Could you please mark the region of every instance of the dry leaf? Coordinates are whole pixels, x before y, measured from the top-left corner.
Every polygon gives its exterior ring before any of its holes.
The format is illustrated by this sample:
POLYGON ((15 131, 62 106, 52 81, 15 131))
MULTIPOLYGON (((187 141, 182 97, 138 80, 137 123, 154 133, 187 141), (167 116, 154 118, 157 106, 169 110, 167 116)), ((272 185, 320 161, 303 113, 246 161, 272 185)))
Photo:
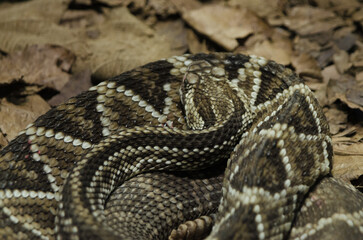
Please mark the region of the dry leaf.
POLYGON ((334 47, 329 47, 325 49, 321 49, 320 55, 316 58, 318 63, 321 68, 323 68, 331 64, 332 60, 332 58, 335 52, 333 48, 334 47))
MULTIPOLYGON (((333 167, 332 172, 333 176, 344 180, 348 181, 359 178, 363 173, 363 154, 356 155, 354 152, 350 153, 349 146, 347 145, 343 145, 346 147, 340 147, 342 151, 344 150, 346 154, 346 155, 335 154, 333 163, 333 167)), ((363 144, 362 143, 357 147, 363 148, 363 144)))
POLYGON ((184 22, 180 20, 173 20, 169 21, 165 21, 157 23, 154 27, 155 31, 156 31, 156 35, 163 36, 165 37, 167 41, 171 43, 171 49, 174 51, 180 52, 181 54, 186 52, 188 48, 187 39, 187 30, 186 30, 184 22))
POLYGON ((64 102, 71 97, 75 96, 81 93, 82 92, 87 90, 92 86, 91 81, 91 69, 87 69, 83 71, 73 75, 71 77, 67 84, 61 89, 60 93, 51 98, 48 102, 51 106, 55 106, 60 104, 64 102))
POLYGON ((178 10, 178 13, 181 15, 185 13, 186 12, 196 9, 197 9, 204 5, 200 1, 196 0, 182 0, 184 1, 176 0, 170 0, 170 2, 172 2, 178 10))
POLYGON ((324 83, 328 83, 330 79, 339 79, 340 77, 340 75, 337 70, 335 65, 331 65, 329 66, 324 68, 321 73, 322 73, 324 83))
POLYGON ((105 21, 105 18, 103 14, 98 12, 94 10, 84 10, 86 9, 79 10, 70 9, 66 10, 62 17, 60 21, 61 26, 66 26, 70 28, 83 28, 95 25, 95 24, 99 24, 105 21))
POLYGON ((68 6, 71 0, 51 0, 53 1, 45 0, 34 0, 32 1, 27 1, 19 3, 7 5, 0 5, 0 14, 1 18, 0 22, 7 22, 23 20, 39 20, 46 19, 50 22, 54 23, 58 23, 63 13, 68 6))
POLYGON ((354 44, 355 46, 357 40, 357 36, 352 33, 355 29, 354 25, 350 26, 344 27, 334 32, 334 41, 337 47, 342 50, 347 51, 354 47, 354 44))
POLYGON ((341 110, 335 108, 331 108, 324 112, 324 113, 328 121, 330 129, 330 131, 332 134, 336 134, 341 130, 346 129, 347 119, 347 113, 341 110))
POLYGON ((74 30, 61 26, 55 24, 49 23, 48 19, 44 19, 29 21, 24 21, 0 22, 0 49, 6 52, 11 52, 17 49, 22 49, 26 46, 36 43, 42 44, 45 43, 56 44, 68 48, 77 55, 77 60, 72 70, 78 72, 90 68, 94 74, 93 78, 103 80, 135 67, 146 63, 173 55, 179 55, 183 53, 185 49, 172 49, 170 44, 165 37, 160 36, 147 26, 128 12, 127 8, 116 8, 109 11, 105 14, 106 21, 100 21, 97 25, 91 26, 86 29, 74 30))
POLYGON ((228 3, 232 6, 238 6, 246 8, 252 11, 256 14, 261 17, 265 17, 270 15, 274 15, 283 11, 286 3, 289 1, 285 0, 268 0, 270 1, 262 0, 229 0, 228 3))
POLYGON ((345 24, 343 20, 335 15, 333 12, 328 10, 309 6, 298 6, 293 8, 288 11, 288 17, 284 19, 284 24, 289 28, 297 32, 302 36, 316 34, 333 30, 333 29, 345 24))
POLYGON ((5 99, 0 99, 0 120, 0 129, 2 133, 6 135, 6 140, 10 141, 16 137, 18 133, 22 130, 29 124, 35 121, 36 118, 46 112, 50 109, 49 105, 38 95, 32 95, 34 96, 29 96, 24 99, 24 104, 16 105, 10 102, 5 99))
POLYGON ((189 34, 187 35, 188 41, 188 47, 190 52, 194 54, 197 53, 207 53, 209 52, 208 49, 206 42, 206 40, 204 39, 200 42, 198 37, 194 32, 193 30, 189 29, 187 33, 189 34))
POLYGON ((244 38, 253 33, 257 33, 268 30, 268 26, 260 19, 247 9, 240 9, 228 7, 221 4, 214 4, 212 5, 207 5, 195 10, 185 12, 183 15, 184 20, 195 29, 199 32, 207 36, 212 40, 220 45, 227 50, 234 50, 238 45, 237 38, 244 38))
POLYGON ((341 178, 345 180, 349 180, 356 179, 363 175, 363 127, 358 125, 357 126, 353 126, 347 129, 343 132, 336 135, 332 138, 333 142, 334 156, 333 168, 332 172, 335 177, 341 178))
POLYGON ((333 55, 333 59, 336 67, 338 71, 338 72, 342 74, 352 66, 352 63, 349 62, 349 56, 347 52, 342 50, 339 51, 338 51, 333 55))
POLYGON ((363 71, 360 72, 355 75, 357 76, 355 76, 357 81, 359 82, 363 82, 363 71))
POLYGON ((321 53, 321 48, 322 48, 317 42, 309 40, 308 38, 303 38, 298 36, 294 38, 293 45, 294 50, 296 53, 297 54, 307 54, 311 56, 316 59, 318 58, 318 57, 321 53))
POLYGON ((352 17, 354 21, 355 20, 356 22, 360 22, 360 25, 363 26, 363 7, 359 7, 361 8, 356 12, 354 13, 352 17))
POLYGON ((177 14, 178 10, 176 6, 174 5, 172 1, 168 0, 149 0, 145 2, 147 3, 146 8, 147 9, 149 14, 152 14, 157 15, 163 18, 165 18, 168 16, 177 14))
POLYGON ((292 64, 299 75, 299 76, 304 77, 308 77, 320 80, 322 79, 321 71, 316 60, 312 57, 307 54, 303 53, 298 55, 294 55, 292 58, 292 64))
POLYGON ((1 8, 0 13, 0 50, 7 53, 22 50, 27 46, 35 44, 52 44, 59 45, 72 50, 79 58, 88 55, 87 48, 81 40, 77 38, 75 32, 67 28, 58 25, 59 21, 70 1, 54 0, 56 1, 39 0, 41 1, 32 1, 15 4, 1 8), (10 13, 11 17, 8 16, 10 13))
POLYGON ((355 104, 359 106, 358 108, 363 112, 363 86, 356 86, 356 88, 352 88, 348 89, 345 96, 346 96, 348 101, 351 103, 355 104))
POLYGON ((98 2, 103 3, 109 6, 116 6, 120 5, 124 2, 126 1, 123 0, 97 0, 98 2))
POLYGON ((92 39, 86 39, 89 49, 92 53, 83 61, 78 61, 75 70, 80 71, 87 68, 91 69, 93 73, 93 78, 100 80, 104 80, 146 63, 174 55, 179 55, 183 52, 179 49, 174 51, 171 45, 164 37, 157 34, 150 28, 135 17, 125 8, 114 8, 107 14, 105 23, 94 26, 88 30, 92 29, 100 33, 99 37, 92 39))
POLYGON ((289 48, 289 44, 284 48, 280 43, 276 42, 264 41, 263 43, 257 44, 253 47, 248 50, 247 53, 259 56, 266 57, 265 58, 273 60, 281 64, 288 65, 291 63, 291 48, 289 48))
MULTIPOLYGON (((354 67, 363 67, 363 46, 362 47, 360 47, 350 55, 350 62, 352 62, 354 67)), ((358 43, 357 45, 359 46, 359 42, 356 43, 358 43)), ((361 42, 362 46, 363 44, 363 42, 362 44, 361 42)))
POLYGON ((7 145, 9 144, 7 143, 9 143, 4 135, 0 132, 0 151, 2 148, 3 147, 7 145))
POLYGON ((362 91, 363 90, 358 90, 358 92, 356 92, 357 99, 353 99, 355 100, 359 100, 360 104, 359 105, 353 102, 349 99, 348 99, 346 95, 341 94, 337 94, 336 97, 338 99, 344 103, 346 103, 349 108, 356 109, 360 109, 358 110, 363 111, 362 98, 363 100, 362 91))
POLYGON ((351 180, 359 178, 363 173, 363 143, 359 143, 347 144, 335 143, 333 147, 334 149, 334 159, 332 173, 335 177, 340 178, 346 180, 351 180))
POLYGON ((61 47, 45 45, 42 46, 35 45, 27 47, 22 51, 18 51, 10 54, 6 57, 0 60, 0 85, 5 83, 10 84, 13 80, 22 78, 26 83, 31 84, 43 85, 55 89, 59 91, 69 80, 69 74, 67 73, 70 69, 76 57, 69 51, 61 47))
POLYGON ((60 45, 66 48, 70 49, 79 56, 87 55, 87 49, 80 39, 77 39, 75 34, 69 29, 50 22, 47 20, 17 20, 5 22, 0 20, 0 49, 5 52, 13 52, 17 50, 21 50, 30 45, 36 44, 40 45, 45 44, 49 44, 60 45))
POLYGON ((327 92, 328 94, 329 102, 332 103, 338 99, 344 103, 349 107, 353 109, 358 109, 363 112, 363 86, 359 86, 355 80, 350 77, 346 76, 345 75, 344 80, 340 80, 331 79, 328 84, 327 92))
POLYGON ((84 5, 91 5, 93 1, 94 0, 73 0, 75 4, 84 5))
POLYGON ((318 101, 320 106, 325 106, 329 105, 326 94, 326 90, 327 84, 313 81, 310 81, 310 79, 306 80, 304 77, 305 82, 312 91, 313 89, 314 94, 318 101))
POLYGON ((351 126, 342 132, 339 133, 333 136, 333 142, 336 143, 344 143, 348 144, 353 143, 362 142, 363 138, 363 127, 359 125, 353 125, 355 126, 351 126))
POLYGON ((361 4, 355 0, 343 0, 345 1, 339 0, 317 0, 313 1, 317 4, 317 6, 324 8, 332 8, 336 11, 341 11, 345 14, 347 10, 351 9, 353 10, 357 8, 361 4))
POLYGON ((168 16, 177 14, 178 12, 178 8, 174 3, 174 1, 166 0, 147 0, 149 1, 141 0, 100 0, 111 6, 122 5, 120 6, 129 7, 130 11, 132 12, 136 12, 140 13, 140 11, 145 18, 145 16, 149 17, 153 15, 157 15, 159 18, 166 19, 168 16), (120 4, 116 3, 119 2, 120 4))

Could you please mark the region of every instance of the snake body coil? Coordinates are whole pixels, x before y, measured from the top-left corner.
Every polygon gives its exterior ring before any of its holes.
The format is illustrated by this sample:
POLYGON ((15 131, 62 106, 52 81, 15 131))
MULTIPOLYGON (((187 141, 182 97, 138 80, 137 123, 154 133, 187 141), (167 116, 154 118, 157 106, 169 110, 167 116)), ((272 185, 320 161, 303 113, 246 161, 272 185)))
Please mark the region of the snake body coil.
POLYGON ((207 235, 215 221, 213 229, 208 239, 313 239, 322 239, 341 225, 354 237, 362 236, 363 201, 361 194, 341 182, 328 177, 331 168, 332 150, 328 124, 317 101, 307 86, 290 70, 274 62, 253 56, 218 53, 178 56, 148 64, 105 81, 41 116, 0 152, 0 235, 5 239, 163 239, 200 238, 207 235), (335 207, 333 198, 321 186, 329 187, 343 201, 347 194, 356 205, 343 206, 332 214, 315 217, 316 210, 311 202, 311 194, 325 201, 323 205, 328 210, 335 207), (229 160, 223 177, 224 163, 229 160))

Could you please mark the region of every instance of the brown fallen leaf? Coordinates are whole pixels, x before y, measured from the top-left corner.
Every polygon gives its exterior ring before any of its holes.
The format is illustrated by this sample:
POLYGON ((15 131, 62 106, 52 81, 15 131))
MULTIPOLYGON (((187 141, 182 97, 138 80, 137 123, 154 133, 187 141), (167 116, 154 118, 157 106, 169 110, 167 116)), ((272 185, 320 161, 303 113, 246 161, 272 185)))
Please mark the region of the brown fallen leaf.
POLYGON ((100 33, 97 37, 84 39, 87 43, 88 49, 91 53, 85 58, 77 62, 74 71, 81 71, 88 68, 92 70, 94 79, 98 81, 104 80, 136 67, 156 60, 174 55, 179 55, 183 53, 183 49, 173 49, 166 37, 158 35, 155 31, 129 13, 128 9, 120 7, 112 9, 105 14, 106 20, 103 24, 98 24, 87 29, 87 31, 95 31, 100 33))
POLYGON ((323 82, 327 83, 332 79, 340 79, 340 74, 339 74, 335 65, 330 65, 326 67, 321 71, 323 79, 323 82))
POLYGON ((251 34, 254 34, 268 30, 268 26, 263 21, 250 11, 244 8, 236 8, 228 7, 222 4, 213 4, 211 5, 206 5, 197 9, 185 12, 183 15, 183 19, 190 25, 199 32, 207 36, 212 40, 227 50, 234 50, 238 45, 237 38, 244 38, 251 34))
POLYGON ((363 27, 363 7, 362 7, 352 15, 352 18, 357 22, 358 22, 361 28, 363 27))
POLYGON ((316 59, 320 67, 323 68, 331 64, 333 55, 334 55, 335 51, 332 46, 330 46, 326 48, 322 48, 320 52, 319 56, 316 57, 316 59))
POLYGON ((256 14, 261 17, 267 17, 270 15, 274 15, 283 11, 285 6, 288 1, 286 0, 271 0, 267 1, 263 0, 252 0, 254 1, 248 0, 231 0, 227 2, 232 6, 238 6, 246 8, 252 11, 256 14))
POLYGON ((181 15, 185 13, 186 12, 196 9, 197 9, 203 6, 203 5, 200 1, 196 0, 182 0, 184 1, 176 0, 168 0, 173 3, 177 9, 179 14, 181 15))
POLYGON ((293 43, 293 47, 295 54, 299 55, 300 54, 307 54, 312 57, 316 59, 321 54, 321 50, 322 48, 319 43, 315 41, 311 41, 310 39, 298 36, 294 38, 293 43))
POLYGON ((171 15, 173 15, 177 14, 178 9, 177 8, 173 3, 172 1, 166 0, 149 0, 145 2, 147 3, 146 8, 147 12, 146 13, 150 15, 157 15, 163 18, 165 18, 171 15))
POLYGON ((167 41, 171 43, 171 46, 170 46, 173 51, 177 51, 183 53, 187 51, 188 50, 187 37, 187 30, 183 21, 179 19, 180 20, 173 20, 158 22, 154 27, 156 34, 156 35, 163 36, 165 37, 167 41))
POLYGON ((344 21, 339 17, 332 11, 325 9, 304 5, 306 6, 297 6, 292 8, 288 10, 288 17, 284 19, 284 23, 288 28, 293 30, 297 32, 301 36, 311 35, 329 31, 331 31, 335 28, 345 25, 344 21))
POLYGON ((334 102, 338 99, 344 103, 350 108, 354 109, 358 109, 363 112, 363 86, 358 84, 359 83, 352 78, 354 77, 346 76, 342 76, 343 80, 339 80, 331 79, 328 84, 327 89, 328 98, 330 103, 334 102))
POLYGON ((6 140, 10 141, 16 137, 18 133, 22 130, 29 124, 35 121, 36 118, 46 112, 50 109, 49 105, 38 95, 27 96, 27 97, 23 99, 23 103, 18 105, 13 104, 5 99, 0 99, 0 120, 0 131, 6 136, 6 140))
POLYGON ((94 0, 73 0, 75 4, 84 5, 91 5, 93 1, 94 0))
POLYGON ((81 40, 77 38, 76 33, 70 29, 58 25, 59 22, 67 7, 70 0, 57 0, 53 1, 42 0, 38 1, 31 1, 9 5, 0 5, 0 50, 7 53, 13 52, 18 50, 22 50, 27 46, 35 44, 41 45, 44 44, 49 44, 60 45, 71 50, 79 57, 85 57, 88 53, 87 48, 81 40))
POLYGON ((72 75, 69 81, 64 86, 61 90, 60 93, 52 97, 48 102, 51 106, 55 106, 60 104, 64 102, 69 99, 69 98, 77 95, 84 91, 88 90, 92 85, 91 82, 91 69, 87 69, 83 71, 72 75))
MULTIPOLYGON (((4 22, 0 21, 0 50, 8 53, 23 49, 27 46, 36 44, 40 45, 45 44, 59 45, 69 49, 78 56, 84 56, 88 54, 87 48, 81 40, 77 38, 75 32, 69 29, 50 22, 46 20, 15 20, 4 22)), ((1 14, 0 18, 2 18, 1 14)))
POLYGON ((0 84, 10 84, 13 80, 22 78, 26 83, 49 87, 59 91, 69 80, 70 75, 66 72, 69 72, 72 65, 75 60, 75 55, 68 50, 61 47, 46 45, 34 45, 27 47, 22 51, 18 51, 11 53, 6 57, 0 59, 0 84))
POLYGON ((355 30, 354 24, 349 26, 343 27, 334 32, 334 37, 333 35, 334 42, 339 49, 346 51, 348 51, 353 48, 356 43, 357 39, 357 36, 351 32, 354 32, 355 30))
POLYGON ((355 76, 357 81, 359 82, 363 82, 363 71, 356 73, 356 75, 355 76))
POLYGON ((19 103, 19 104, 23 102, 23 98, 30 95, 34 95, 39 93, 40 92, 46 88, 44 86, 32 85, 27 85, 21 77, 20 79, 16 80, 15 80, 9 84, 4 84, 0 85, 0 98, 6 97, 10 102, 14 102, 15 104, 19 103))
POLYGON ((342 74, 352 66, 352 64, 353 63, 349 62, 349 56, 347 52, 342 50, 337 50, 335 54, 333 55, 333 59, 336 67, 338 71, 338 72, 342 74))
POLYGON ((157 15, 159 17, 165 20, 168 16, 177 14, 178 12, 178 8, 174 3, 173 1, 167 0, 147 0, 149 1, 141 0, 100 0, 100 1, 105 3, 110 6, 115 6, 119 5, 125 7, 129 7, 130 11, 132 12, 136 12, 140 13, 141 11, 142 16, 146 16, 149 17, 153 15, 157 15))
POLYGON ((187 35, 188 43, 188 47, 190 52, 194 54, 197 53, 208 53, 209 51, 206 42, 206 41, 204 38, 201 42, 199 39, 197 35, 193 30, 189 29, 188 30, 187 35))
POLYGON ((81 28, 81 29, 92 26, 96 24, 99 24, 105 21, 105 18, 103 14, 98 12, 94 10, 89 10, 81 9, 83 10, 73 9, 67 9, 60 20, 60 25, 69 27, 70 28, 81 28))
POLYGON ((363 67, 363 42, 361 43, 358 41, 357 40, 358 49, 355 50, 350 56, 350 62, 352 62, 354 67, 363 67))
POLYGON ((6 5, 0 5, 0 14, 1 18, 0 22, 7 22, 23 20, 37 20, 46 19, 50 22, 54 23, 58 23, 63 13, 68 6, 71 0, 51 0, 53 1, 45 0, 38 0, 36 1, 27 1, 19 3, 6 5))
POLYGON ((316 79, 312 80, 305 77, 304 76, 305 83, 312 91, 313 89, 314 94, 318 101, 321 107, 322 106, 328 106, 329 104, 329 103, 326 96, 326 90, 327 84, 325 83, 316 82, 316 79))
POLYGON ((292 56, 292 64, 299 75, 299 76, 304 77, 309 77, 317 80, 320 81, 322 80, 321 70, 317 62, 314 58, 309 55, 305 53, 301 53, 303 54, 296 54, 292 56))
POLYGON ((8 145, 9 142, 8 141, 1 131, 0 132, 0 151, 4 146, 8 145))
POLYGON ((103 3, 109 6, 116 6, 120 5, 125 1, 123 0, 98 0, 98 2, 103 3))
POLYGON ((346 129, 347 121, 347 117, 348 117, 347 113, 343 111, 336 108, 329 108, 328 110, 324 112, 325 115, 328 121, 330 129, 330 131, 333 135, 338 133, 339 132, 344 129, 346 129))
POLYGON ((290 39, 285 37, 280 36, 274 38, 266 39, 261 42, 257 42, 253 46, 249 46, 249 48, 245 51, 249 54, 251 54, 264 57, 275 61, 281 64, 288 65, 291 63, 292 47, 292 45, 290 39))
MULTIPOLYGON (((345 95, 347 99, 349 102, 354 104, 358 106, 359 109, 363 112, 363 86, 360 86, 357 84, 356 88, 352 88, 348 89, 345 95)), ((347 102, 348 106, 350 105, 347 102)), ((357 107, 353 107, 356 108, 358 108, 357 107)))
MULTIPOLYGON (((353 109, 360 109, 358 110, 363 111, 363 105, 359 104, 359 105, 349 100, 345 94, 336 94, 336 98, 347 104, 347 106, 353 109)), ((361 103, 362 101, 363 96, 361 95, 362 91, 361 90, 357 92, 355 91, 357 94, 356 93, 357 98, 361 103)))
POLYGON ((355 152, 351 152, 350 148, 354 148, 358 147, 363 148, 363 144, 357 144, 352 147, 348 145, 338 146, 340 145, 335 145, 335 148, 339 147, 343 152, 344 150, 344 155, 338 154, 336 153, 334 157, 333 166, 332 172, 333 176, 344 180, 346 181, 350 181, 359 178, 362 174, 363 176, 363 164, 362 157, 363 159, 363 154, 356 154, 355 152))
POLYGON ((334 157, 332 173, 335 177, 348 181, 359 178, 363 173, 363 153, 362 151, 363 147, 363 143, 357 143, 352 145, 340 144, 334 144, 334 157))
POLYGON ((345 130, 333 136, 333 142, 348 143, 348 144, 351 143, 361 142, 363 139, 363 127, 359 125, 352 125, 354 126, 350 126, 345 130))
POLYGON ((359 3, 357 0, 343 0, 345 1, 337 0, 315 0, 316 5, 322 8, 327 8, 327 9, 331 8, 338 12, 341 11, 343 15, 344 14, 348 14, 346 13, 350 11, 348 10, 354 10, 358 8, 360 4, 359 3))
POLYGON ((337 134, 332 137, 333 143, 334 154, 333 163, 333 168, 332 172, 334 176, 348 181, 349 180, 357 179, 363 175, 363 126, 359 125, 355 125, 357 126, 352 126, 342 132, 337 134))

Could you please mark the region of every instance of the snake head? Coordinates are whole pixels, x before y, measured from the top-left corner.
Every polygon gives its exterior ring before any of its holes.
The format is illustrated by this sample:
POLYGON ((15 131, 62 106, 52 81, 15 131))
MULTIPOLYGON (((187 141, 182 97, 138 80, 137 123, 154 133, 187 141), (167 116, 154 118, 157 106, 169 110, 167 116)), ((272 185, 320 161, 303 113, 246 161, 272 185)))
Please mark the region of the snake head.
POLYGON ((210 62, 203 60, 192 62, 183 78, 180 89, 180 98, 183 105, 187 122, 189 128, 195 130, 200 130, 219 125, 233 113, 236 109, 236 101, 237 97, 235 92, 229 85, 229 81, 226 77, 224 68, 219 66, 215 66, 210 62))

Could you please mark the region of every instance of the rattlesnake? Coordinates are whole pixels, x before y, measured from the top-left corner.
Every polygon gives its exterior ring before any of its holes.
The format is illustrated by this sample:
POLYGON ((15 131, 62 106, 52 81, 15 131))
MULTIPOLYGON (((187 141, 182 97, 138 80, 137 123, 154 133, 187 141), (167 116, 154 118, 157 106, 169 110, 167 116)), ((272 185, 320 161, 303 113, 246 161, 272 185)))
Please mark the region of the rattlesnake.
POLYGON ((41 116, 1 151, 0 166, 0 235, 5 239, 160 239, 170 235, 175 239, 195 234, 206 235, 214 220, 215 224, 208 239, 253 239, 320 238, 326 229, 332 234, 338 225, 349 230, 351 238, 363 236, 363 199, 361 194, 345 184, 330 177, 332 149, 328 125, 320 107, 310 90, 291 70, 264 58, 239 54, 216 53, 178 56, 148 64, 105 81, 41 116), (320 199, 319 207, 330 210, 316 217, 314 199, 320 199), (339 201, 335 203, 329 194, 320 194, 326 187, 335 193, 339 201), (223 164, 229 158, 221 191, 223 164), (345 193, 354 204, 344 204, 345 193), (330 214, 334 203, 341 207, 330 214), (301 208, 306 194, 313 190, 301 208), (198 229, 193 228, 193 223, 203 225, 198 229), (218 213, 214 215, 221 196, 218 213), (188 186, 194 187, 188 194, 188 186))

